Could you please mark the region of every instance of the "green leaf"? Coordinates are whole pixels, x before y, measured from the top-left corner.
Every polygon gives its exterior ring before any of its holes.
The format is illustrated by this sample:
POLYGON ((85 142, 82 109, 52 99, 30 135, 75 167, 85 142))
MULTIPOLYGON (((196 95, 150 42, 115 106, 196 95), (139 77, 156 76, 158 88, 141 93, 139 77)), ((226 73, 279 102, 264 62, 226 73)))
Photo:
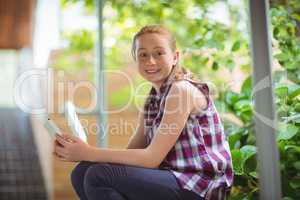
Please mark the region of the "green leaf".
POLYGON ((240 140, 242 136, 242 133, 240 132, 233 134, 229 136, 229 140, 228 140, 230 147, 230 149, 234 149, 236 144, 236 142, 240 140))
POLYGON ((234 61, 230 58, 228 58, 225 63, 227 69, 228 68, 230 70, 232 70, 233 69, 235 65, 234 61))
POLYGON ((220 46, 220 42, 214 39, 211 39, 207 41, 207 46, 211 48, 215 48, 218 49, 220 46))
POLYGON ((295 83, 300 84, 300 74, 299 70, 295 73, 294 71, 288 70, 287 71, 287 75, 289 80, 293 81, 295 83))
POLYGON ((290 58, 289 54, 285 53, 280 53, 273 56, 280 61, 286 61, 290 58))
POLYGON ((296 103, 295 108, 296 111, 299 112, 300 112, 300 103, 296 103))
POLYGON ((235 173, 239 175, 244 175, 242 174, 247 173, 255 171, 256 167, 256 160, 255 155, 257 151, 255 146, 249 145, 245 145, 240 150, 234 149, 236 150, 232 150, 233 164, 235 173))
POLYGON ((295 87, 292 88, 291 86, 289 89, 289 93, 288 97, 291 99, 292 99, 298 96, 299 94, 300 96, 300 86, 297 85, 295 89, 295 87))
POLYGON ((277 108, 277 115, 280 117, 287 117, 288 115, 288 107, 285 105, 281 105, 281 106, 277 108))
POLYGON ((249 96, 251 95, 252 87, 252 77, 250 76, 248 76, 244 81, 241 88, 241 92, 247 94, 245 95, 249 96))
POLYGON ((251 110, 252 103, 251 105, 251 101, 247 100, 241 100, 237 101, 234 105, 234 109, 237 110, 243 110, 241 109, 245 110, 249 110, 249 107, 251 110))
POLYGON ((250 106, 246 106, 248 107, 245 107, 240 111, 237 112, 237 115, 240 116, 244 123, 245 122, 250 122, 253 117, 252 108, 250 106))
POLYGON ((297 69, 297 68, 299 65, 299 63, 292 61, 291 62, 287 62, 284 66, 286 69, 291 70, 297 69))
POLYGON ((295 169, 300 170, 300 161, 296 161, 298 162, 294 162, 293 165, 295 169))
POLYGON ((300 153, 300 146, 294 145, 286 145, 285 148, 285 150, 292 149, 293 149, 299 153, 300 153))
POLYGON ((232 46, 231 50, 234 52, 240 49, 241 44, 240 41, 235 41, 233 45, 232 46))
POLYGON ((277 96, 282 98, 287 96, 288 94, 288 86, 284 85, 278 85, 277 87, 276 85, 275 92, 275 93, 277 96))
POLYGON ((289 184, 290 184, 290 185, 293 189, 297 189, 300 188, 300 177, 296 177, 292 179, 289 184))
POLYGON ((297 133, 299 129, 300 128, 292 124, 280 124, 279 127, 279 133, 277 137, 277 141, 282 140, 286 140, 290 139, 297 134, 297 133))
POLYGON ((258 178, 258 173, 255 171, 249 173, 252 177, 257 178, 258 178))
POLYGON ((277 83, 281 82, 282 79, 287 79, 285 78, 287 74, 286 71, 285 71, 281 69, 279 70, 277 70, 273 72, 273 79, 275 83, 277 83))
POLYGON ((231 152, 233 165, 234 171, 236 175, 242 175, 244 174, 242 165, 243 161, 242 158, 242 154, 240 150, 236 149, 232 150, 231 152))
POLYGON ((202 57, 201 59, 201 63, 204 65, 206 65, 209 60, 209 57, 202 57))
POLYGON ((300 124, 300 116, 296 117, 298 118, 294 118, 293 117, 292 122, 300 124))
POLYGON ((222 113, 226 113, 231 112, 230 110, 224 101, 219 100, 215 100, 215 102, 214 102, 216 107, 218 111, 222 113))
POLYGON ((226 103, 232 106, 237 102, 239 98, 238 94, 230 91, 228 92, 226 92, 225 97, 225 99, 226 103))
POLYGON ((245 160, 249 158, 253 155, 256 154, 257 150, 257 148, 255 146, 251 145, 247 145, 243 146, 240 150, 241 151, 243 155, 243 159, 245 159, 245 160))
POLYGON ((212 69, 214 70, 218 70, 219 66, 218 62, 214 61, 212 65, 212 69))
POLYGON ((282 200, 293 200, 293 198, 289 197, 286 197, 282 198, 282 200))
POLYGON ((257 153, 253 153, 250 157, 248 157, 244 164, 244 170, 246 173, 255 172, 257 167, 257 160, 255 154, 257 153))
POLYGON ((276 38, 277 37, 279 33, 279 29, 276 27, 275 26, 273 30, 273 34, 276 38))
POLYGON ((298 21, 300 21, 300 15, 296 13, 293 13, 291 16, 298 21))

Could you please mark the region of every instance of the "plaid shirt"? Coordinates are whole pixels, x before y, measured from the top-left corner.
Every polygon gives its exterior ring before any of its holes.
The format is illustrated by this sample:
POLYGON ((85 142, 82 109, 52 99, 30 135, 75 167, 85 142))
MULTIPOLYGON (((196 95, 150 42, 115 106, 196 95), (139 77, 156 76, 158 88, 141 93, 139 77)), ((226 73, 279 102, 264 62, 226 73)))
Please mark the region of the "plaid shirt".
MULTIPOLYGON (((230 188, 233 182, 233 174, 231 156, 229 147, 220 118, 212 100, 209 96, 209 91, 208 86, 204 83, 198 83, 189 79, 185 79, 198 88, 205 96, 209 105, 202 113, 196 114, 190 114, 184 128, 179 137, 176 143, 168 153, 159 168, 170 170, 175 176, 181 188, 193 191, 206 199, 224 199, 225 195, 226 189, 230 188)), ((145 104, 145 133, 147 146, 149 145, 161 121, 164 109, 166 97, 171 87, 172 82, 168 80, 161 85, 159 94, 152 88, 145 104)))

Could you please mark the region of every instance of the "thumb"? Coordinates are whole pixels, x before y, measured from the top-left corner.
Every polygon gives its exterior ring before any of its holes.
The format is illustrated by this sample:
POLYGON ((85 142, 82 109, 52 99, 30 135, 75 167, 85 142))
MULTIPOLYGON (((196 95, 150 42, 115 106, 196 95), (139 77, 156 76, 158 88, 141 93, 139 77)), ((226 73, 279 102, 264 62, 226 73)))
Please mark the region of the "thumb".
POLYGON ((65 133, 63 133, 62 136, 64 139, 69 140, 75 142, 76 142, 80 139, 75 136, 71 134, 65 133))

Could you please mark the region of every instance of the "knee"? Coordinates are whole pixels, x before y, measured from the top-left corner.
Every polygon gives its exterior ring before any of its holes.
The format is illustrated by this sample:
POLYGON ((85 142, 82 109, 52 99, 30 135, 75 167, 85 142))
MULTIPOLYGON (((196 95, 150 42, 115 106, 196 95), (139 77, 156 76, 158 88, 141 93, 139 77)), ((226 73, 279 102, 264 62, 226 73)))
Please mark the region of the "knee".
POLYGON ((72 171, 70 175, 71 181, 72 184, 75 189, 76 189, 81 186, 83 185, 84 177, 86 172, 91 165, 91 163, 85 162, 80 162, 72 171))
POLYGON ((90 167, 89 168, 86 172, 84 178, 84 186, 92 185, 95 186, 107 186, 108 183, 109 185, 109 172, 111 167, 110 164, 104 163, 99 163, 101 164, 97 164, 90 167))

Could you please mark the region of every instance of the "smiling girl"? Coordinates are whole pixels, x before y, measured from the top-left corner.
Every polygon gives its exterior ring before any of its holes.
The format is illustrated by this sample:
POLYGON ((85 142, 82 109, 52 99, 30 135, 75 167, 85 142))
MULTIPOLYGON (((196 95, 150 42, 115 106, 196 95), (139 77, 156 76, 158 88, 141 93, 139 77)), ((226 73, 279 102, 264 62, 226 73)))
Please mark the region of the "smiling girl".
POLYGON ((219 115, 209 94, 209 90, 207 85, 193 79, 191 74, 179 65, 179 52, 176 47, 176 40, 169 30, 160 25, 149 25, 142 28, 133 38, 132 53, 133 57, 137 63, 139 73, 148 81, 152 83, 153 86, 145 103, 143 111, 139 115, 139 124, 126 149, 117 150, 113 149, 92 147, 75 137, 64 133, 64 139, 56 137, 55 152, 60 159, 66 161, 81 161, 72 172, 71 177, 72 184, 80 199, 99 200, 179 200, 224 199, 226 191, 231 187, 233 180, 233 175, 230 151, 219 115))

